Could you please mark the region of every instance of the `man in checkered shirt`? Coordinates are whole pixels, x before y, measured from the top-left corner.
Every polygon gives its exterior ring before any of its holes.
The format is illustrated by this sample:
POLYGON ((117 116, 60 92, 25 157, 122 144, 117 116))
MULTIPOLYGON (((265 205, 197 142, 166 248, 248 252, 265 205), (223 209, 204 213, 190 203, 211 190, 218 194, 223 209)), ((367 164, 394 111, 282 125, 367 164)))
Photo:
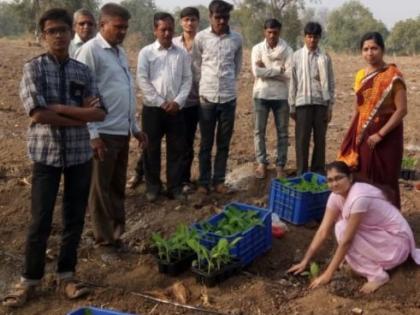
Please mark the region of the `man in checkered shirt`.
POLYGON ((31 212, 32 216, 26 243, 24 268, 21 279, 14 290, 2 302, 7 306, 20 306, 27 300, 44 275, 45 259, 48 238, 50 233, 55 201, 58 193, 61 175, 64 174, 63 207, 63 229, 57 267, 58 279, 65 295, 69 298, 75 298, 88 293, 87 288, 76 282, 74 276, 77 259, 77 250, 84 224, 85 211, 90 187, 92 150, 90 146, 90 139, 86 122, 103 120, 106 114, 98 94, 95 83, 88 67, 80 62, 69 58, 68 49, 72 35, 72 18, 64 9, 50 9, 41 18, 39 24, 43 39, 49 51, 32 59, 24 65, 23 76, 20 87, 20 96, 24 107, 31 120, 28 132, 28 151, 33 164, 31 212))

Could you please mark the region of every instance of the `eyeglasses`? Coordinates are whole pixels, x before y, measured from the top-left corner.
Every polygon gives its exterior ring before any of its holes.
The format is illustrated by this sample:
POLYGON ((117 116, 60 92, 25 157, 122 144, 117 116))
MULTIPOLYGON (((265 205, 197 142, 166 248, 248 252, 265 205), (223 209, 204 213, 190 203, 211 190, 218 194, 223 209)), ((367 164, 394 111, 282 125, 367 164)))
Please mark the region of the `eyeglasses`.
POLYGON ((92 22, 86 21, 82 21, 84 22, 78 22, 77 25, 82 26, 86 26, 84 25, 90 26, 94 26, 94 23, 92 22))
POLYGON ((338 175, 337 175, 333 177, 327 177, 327 182, 330 183, 337 182, 345 178, 346 177, 347 177, 346 175, 342 174, 338 175))
POLYGON ((64 27, 59 27, 46 29, 42 32, 45 33, 46 35, 53 36, 60 35, 64 35, 70 31, 70 28, 66 27, 62 26, 64 27))

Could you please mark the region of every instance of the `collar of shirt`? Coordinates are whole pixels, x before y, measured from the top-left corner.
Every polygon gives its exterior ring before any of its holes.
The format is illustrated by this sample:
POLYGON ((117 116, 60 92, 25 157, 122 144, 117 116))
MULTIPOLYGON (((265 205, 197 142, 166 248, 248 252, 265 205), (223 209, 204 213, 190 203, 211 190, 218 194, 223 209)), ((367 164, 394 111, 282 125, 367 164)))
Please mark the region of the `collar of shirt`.
POLYGON ((306 45, 304 45, 304 50, 310 55, 318 56, 320 53, 320 49, 318 46, 315 51, 312 51, 308 49, 306 45))
POLYGON ((104 49, 111 49, 115 50, 117 54, 119 54, 121 49, 121 46, 119 45, 115 46, 111 46, 102 35, 101 35, 99 31, 96 36, 98 38, 100 46, 104 49))
POLYGON ((172 44, 171 45, 169 48, 166 48, 161 45, 157 39, 153 44, 153 47, 154 49, 159 51, 164 50, 169 50, 176 49, 176 46, 172 44))
POLYGON ((229 25, 227 31, 227 32, 220 35, 216 34, 213 30, 211 26, 210 26, 205 30, 208 31, 210 33, 214 34, 216 36, 220 37, 229 36, 231 32, 229 25))
POLYGON ((73 39, 73 41, 76 46, 84 44, 84 43, 80 37, 76 32, 73 39))
POLYGON ((264 39, 264 44, 267 50, 271 51, 272 50, 280 46, 280 37, 275 47, 271 47, 268 43, 266 39, 264 39))
POLYGON ((51 61, 61 66, 63 66, 67 64, 70 59, 69 55, 67 55, 67 58, 61 62, 57 59, 55 55, 54 55, 49 52, 47 52, 46 55, 50 61, 51 61))

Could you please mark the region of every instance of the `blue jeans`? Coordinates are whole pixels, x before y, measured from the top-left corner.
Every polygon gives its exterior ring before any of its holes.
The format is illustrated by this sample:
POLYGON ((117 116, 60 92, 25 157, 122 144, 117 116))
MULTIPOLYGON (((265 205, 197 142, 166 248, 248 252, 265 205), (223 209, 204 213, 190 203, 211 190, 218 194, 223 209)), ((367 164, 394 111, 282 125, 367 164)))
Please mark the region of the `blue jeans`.
POLYGON ((288 143, 289 106, 287 100, 272 100, 260 99, 254 98, 255 123, 254 134, 254 139, 256 158, 257 162, 261 164, 268 164, 266 148, 266 130, 268 117, 270 110, 273 112, 275 124, 277 132, 277 154, 276 165, 279 166, 284 167, 287 161, 288 143))
POLYGON ((199 184, 207 188, 210 184, 216 185, 224 182, 225 178, 227 162, 229 151, 230 142, 233 132, 235 116, 236 103, 236 99, 225 103, 200 102, 199 122, 201 135, 201 140, 199 156, 199 171, 200 169, 199 184), (213 177, 212 174, 212 165, 211 156, 215 133, 216 135, 216 145, 217 149, 213 169, 213 177))

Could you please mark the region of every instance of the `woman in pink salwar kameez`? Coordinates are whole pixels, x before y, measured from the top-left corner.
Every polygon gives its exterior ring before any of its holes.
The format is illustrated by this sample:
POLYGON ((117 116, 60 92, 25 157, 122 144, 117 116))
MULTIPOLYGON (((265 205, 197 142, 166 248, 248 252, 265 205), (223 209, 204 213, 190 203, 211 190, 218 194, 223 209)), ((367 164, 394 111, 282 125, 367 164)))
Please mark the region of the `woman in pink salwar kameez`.
POLYGON ((333 274, 345 259, 351 269, 363 277, 367 278, 367 282, 362 286, 361 291, 365 293, 371 293, 390 280, 387 271, 401 264, 411 255, 415 262, 420 265, 420 249, 416 249, 413 234, 407 222, 396 207, 388 200, 382 190, 372 185, 354 181, 350 169, 344 162, 337 161, 327 165, 327 182, 332 192, 327 203, 326 210, 323 220, 313 240, 301 262, 291 267, 288 271, 297 274, 302 272, 335 226, 335 230, 338 246, 332 259, 325 271, 310 284, 311 289, 327 283, 332 279, 333 274))

